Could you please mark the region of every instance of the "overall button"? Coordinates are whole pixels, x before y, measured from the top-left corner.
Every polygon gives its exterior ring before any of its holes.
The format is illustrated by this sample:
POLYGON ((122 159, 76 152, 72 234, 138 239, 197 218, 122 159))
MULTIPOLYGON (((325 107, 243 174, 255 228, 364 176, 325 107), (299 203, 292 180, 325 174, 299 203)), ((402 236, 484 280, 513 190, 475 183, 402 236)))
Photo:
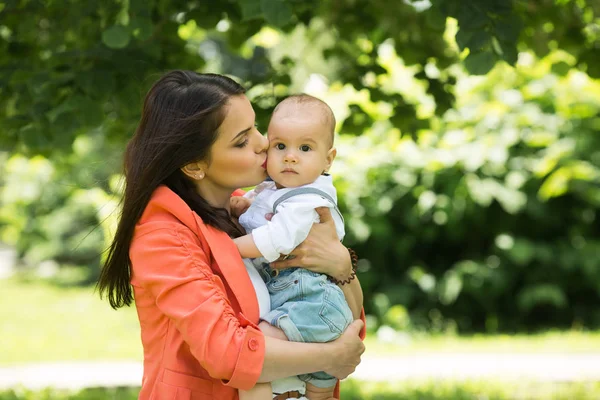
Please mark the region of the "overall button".
POLYGON ((248 342, 248 347, 249 345, 250 350, 255 351, 259 348, 259 343, 257 339, 253 337, 254 338, 250 338, 248 342))
POLYGON ((275 269, 272 269, 270 272, 270 276, 274 278, 278 276, 279 274, 279 270, 275 269))

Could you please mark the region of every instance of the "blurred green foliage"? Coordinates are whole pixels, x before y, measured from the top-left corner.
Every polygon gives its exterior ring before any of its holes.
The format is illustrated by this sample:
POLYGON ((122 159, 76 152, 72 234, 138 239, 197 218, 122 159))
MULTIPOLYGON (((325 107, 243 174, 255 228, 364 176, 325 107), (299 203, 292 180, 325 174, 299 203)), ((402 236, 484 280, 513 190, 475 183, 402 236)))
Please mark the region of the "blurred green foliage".
MULTIPOLYGON (((194 69, 208 68, 237 76, 249 85, 288 85, 293 79, 293 65, 304 61, 297 47, 288 57, 273 60, 267 56, 268 45, 250 43, 248 39, 268 28, 291 33, 320 26, 307 41, 318 48, 317 57, 327 60, 328 77, 367 91, 374 100, 387 102, 395 109, 391 118, 400 127, 403 123, 426 127, 429 121, 419 118, 403 96, 370 83, 369 75, 383 73, 383 68, 378 61, 378 46, 389 40, 407 65, 425 66, 431 62, 444 71, 461 58, 472 74, 486 74, 500 59, 514 65, 519 51, 531 49, 540 57, 559 47, 573 55, 573 65, 594 77, 600 77, 600 59, 598 49, 600 6, 597 1, 571 0, 552 1, 474 0, 393 1, 379 0, 237 0, 214 2, 183 0, 92 0, 70 3, 67 8, 61 1, 2 0, 0 7, 0 148, 47 154, 69 150, 76 136, 103 124, 107 139, 121 143, 134 129, 141 95, 162 71, 175 68, 194 69), (457 20, 458 30, 454 32, 458 48, 450 48, 444 36, 447 17, 457 20)), ((427 86, 426 91, 435 99, 439 116, 454 103, 454 81, 443 74, 436 76, 422 72, 416 77, 427 86)), ((265 121, 276 99, 258 103, 259 120, 265 121)), ((368 125, 367 121, 354 127, 359 134, 368 125)), ((354 114, 365 115, 367 111, 356 105, 354 114)), ((286 93, 270 93, 278 98, 286 93)))
POLYGON ((372 127, 358 138, 344 136, 337 144, 339 157, 331 173, 336 176, 349 231, 346 241, 361 254, 360 276, 369 310, 378 316, 378 320, 397 329, 427 328, 433 331, 505 331, 546 326, 569 327, 600 326, 600 313, 594 302, 600 294, 600 239, 597 215, 600 203, 600 83, 575 69, 563 75, 553 72, 558 62, 572 63, 574 59, 558 51, 539 61, 529 54, 522 54, 516 68, 498 66, 483 78, 468 77, 457 72, 457 106, 435 121, 437 130, 420 129, 415 138, 397 132, 385 112, 372 112, 372 127))
POLYGON ((59 263, 81 266, 88 271, 88 283, 95 278, 99 269, 101 256, 111 232, 115 225, 117 198, 111 194, 111 188, 118 192, 119 176, 110 179, 110 174, 121 161, 121 152, 118 147, 105 145, 104 136, 99 132, 78 136, 73 144, 71 154, 56 155, 52 161, 39 155, 29 158, 15 152, 0 167, 0 241, 15 246, 21 258, 29 265, 35 266, 44 261, 53 260, 59 263))

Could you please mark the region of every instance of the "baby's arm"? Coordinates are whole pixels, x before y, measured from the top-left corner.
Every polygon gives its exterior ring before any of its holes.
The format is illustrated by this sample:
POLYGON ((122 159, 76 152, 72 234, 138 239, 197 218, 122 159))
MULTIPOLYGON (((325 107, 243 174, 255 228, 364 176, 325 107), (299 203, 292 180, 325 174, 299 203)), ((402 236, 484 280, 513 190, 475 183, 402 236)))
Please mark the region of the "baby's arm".
POLYGON ((306 239, 314 222, 319 222, 319 217, 315 208, 324 206, 331 207, 331 203, 319 196, 308 194, 294 197, 291 201, 287 201, 278 207, 278 211, 267 224, 253 230, 251 234, 233 239, 242 257, 247 258, 264 257, 270 262, 277 260, 281 254, 288 254, 306 239))
POLYGON ((261 257, 262 255, 255 243, 253 239, 252 234, 248 234, 243 236, 233 239, 234 243, 235 243, 242 258, 252 258, 261 257))

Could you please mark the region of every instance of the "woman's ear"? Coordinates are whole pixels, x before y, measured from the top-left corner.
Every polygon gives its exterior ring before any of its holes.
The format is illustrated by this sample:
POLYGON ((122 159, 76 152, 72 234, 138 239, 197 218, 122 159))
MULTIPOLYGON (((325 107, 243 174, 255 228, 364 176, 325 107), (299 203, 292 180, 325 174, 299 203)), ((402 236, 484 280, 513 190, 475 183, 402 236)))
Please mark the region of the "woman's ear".
POLYGON ((335 147, 332 147, 329 151, 326 157, 326 168, 324 172, 328 172, 337 154, 337 151, 335 147))
POLYGON ((198 181, 204 179, 206 166, 204 162, 191 162, 182 167, 181 166, 181 171, 189 178, 195 181, 198 181))

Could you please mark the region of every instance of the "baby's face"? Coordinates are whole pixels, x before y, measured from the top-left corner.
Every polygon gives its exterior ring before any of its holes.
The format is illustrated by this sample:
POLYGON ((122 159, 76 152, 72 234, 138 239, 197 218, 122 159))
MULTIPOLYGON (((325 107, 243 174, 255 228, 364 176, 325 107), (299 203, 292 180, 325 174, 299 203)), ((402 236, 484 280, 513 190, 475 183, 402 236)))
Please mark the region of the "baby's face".
POLYGON ((327 126, 322 123, 319 118, 274 117, 269 124, 268 131, 269 147, 268 151, 267 168, 268 175, 281 187, 296 187, 314 182, 322 173, 328 170, 335 157, 335 149, 331 147, 332 139, 327 126))

